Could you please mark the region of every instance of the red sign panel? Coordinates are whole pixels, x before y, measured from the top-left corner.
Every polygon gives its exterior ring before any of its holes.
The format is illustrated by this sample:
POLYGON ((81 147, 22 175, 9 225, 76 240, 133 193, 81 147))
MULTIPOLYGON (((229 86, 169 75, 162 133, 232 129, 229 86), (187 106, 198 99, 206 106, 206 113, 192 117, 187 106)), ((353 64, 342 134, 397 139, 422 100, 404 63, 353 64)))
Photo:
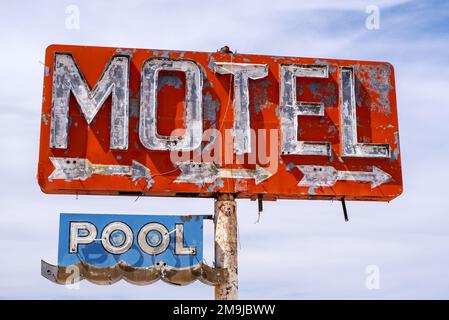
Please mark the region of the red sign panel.
POLYGON ((389 201, 402 193, 402 182, 396 99, 393 67, 389 63, 239 54, 52 45, 46 51, 38 178, 42 190, 47 193, 88 194, 135 194, 151 196, 192 196, 211 197, 219 193, 233 193, 242 198, 287 199, 336 199, 389 201))

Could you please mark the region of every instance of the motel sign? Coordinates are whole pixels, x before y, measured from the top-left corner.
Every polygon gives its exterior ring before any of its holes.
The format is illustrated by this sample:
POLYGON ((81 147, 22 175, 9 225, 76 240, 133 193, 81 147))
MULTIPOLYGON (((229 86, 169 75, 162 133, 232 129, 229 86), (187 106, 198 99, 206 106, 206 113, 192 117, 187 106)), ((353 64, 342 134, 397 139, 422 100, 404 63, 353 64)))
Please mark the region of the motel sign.
POLYGON ((45 193, 212 197, 219 193, 233 193, 237 198, 288 199, 337 199, 390 201, 402 192, 401 160, 393 67, 389 63, 358 61, 237 54, 75 46, 51 45, 46 51, 38 182, 45 193))

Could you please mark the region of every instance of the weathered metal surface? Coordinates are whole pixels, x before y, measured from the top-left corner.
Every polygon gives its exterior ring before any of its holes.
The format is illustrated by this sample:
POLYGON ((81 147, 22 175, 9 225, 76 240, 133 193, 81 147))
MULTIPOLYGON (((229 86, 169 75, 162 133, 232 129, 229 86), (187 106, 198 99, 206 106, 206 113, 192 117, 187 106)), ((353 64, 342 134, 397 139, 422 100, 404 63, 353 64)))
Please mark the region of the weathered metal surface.
POLYGON ((189 196, 212 197, 219 193, 234 193, 237 198, 256 198, 260 194, 265 199, 334 199, 390 201, 402 192, 401 159, 393 67, 389 63, 377 62, 236 54, 228 52, 195 52, 51 45, 46 53, 42 114, 38 182, 45 193, 86 194, 137 194, 145 196, 189 196), (337 172, 354 172, 350 178, 341 176, 330 184, 300 182, 307 180, 299 166, 333 167, 337 172), (367 176, 356 172, 372 172, 373 168, 383 171, 389 179, 381 179, 381 183, 368 183, 367 176))
POLYGON ((234 116, 234 150, 236 154, 243 154, 251 152, 250 120, 249 103, 250 98, 249 93, 249 79, 257 80, 266 77, 268 74, 268 65, 264 64, 258 64, 219 62, 214 62, 214 71, 219 74, 230 74, 234 75, 234 107, 235 111, 234 116))
POLYGON ((52 157, 50 159, 55 169, 48 178, 50 181, 54 179, 63 179, 66 181, 81 180, 85 180, 89 178, 93 175, 107 175, 111 176, 115 175, 124 176, 130 176, 133 181, 138 181, 141 179, 145 179, 147 184, 147 188, 150 188, 154 180, 151 177, 151 171, 143 165, 138 162, 133 160, 131 166, 119 165, 106 165, 92 164, 89 160, 80 158, 56 158, 52 157))
POLYGON ((341 180, 361 182, 366 182, 371 184, 371 188, 377 187, 391 180, 391 176, 373 165, 371 172, 359 171, 338 171, 334 168, 330 166, 298 166, 298 167, 304 175, 298 185, 311 187, 329 187, 335 185, 336 182, 341 180))
POLYGON ((226 281, 220 283, 215 286, 215 300, 234 300, 238 298, 238 262, 237 247, 238 243, 237 230, 238 230, 237 223, 236 201, 232 194, 220 194, 215 202, 215 214, 214 218, 215 226, 215 266, 219 268, 226 269, 228 272, 226 281))
POLYGON ((298 116, 324 116, 324 103, 297 102, 296 94, 297 86, 297 78, 328 78, 328 66, 324 65, 300 65, 291 64, 287 65, 281 65, 280 70, 281 85, 280 86, 280 100, 282 135, 282 155, 306 155, 329 156, 331 151, 329 142, 309 142, 297 140, 298 128, 298 116))
POLYGON ((139 136, 141 142, 147 149, 168 151, 175 150, 192 150, 198 148, 201 143, 203 131, 202 116, 201 108, 202 104, 202 73, 198 65, 194 61, 165 58, 160 59, 156 58, 147 59, 142 68, 140 116, 139 136), (158 74, 162 71, 176 71, 183 72, 186 77, 185 111, 184 132, 184 136, 163 136, 157 133, 157 100, 158 74))
POLYGON ((50 147, 57 148, 66 149, 68 145, 69 105, 70 95, 72 92, 76 99, 79 107, 87 123, 90 124, 110 94, 112 94, 111 111, 110 140, 110 149, 128 149, 129 98, 129 58, 125 56, 113 56, 93 90, 89 90, 88 86, 71 54, 59 53, 55 53, 54 60, 54 69, 52 91, 51 129, 50 142, 50 147))
POLYGON ((272 175, 271 172, 257 165, 255 169, 244 169, 222 168, 218 168, 214 163, 205 163, 186 162, 177 164, 181 172, 175 181, 176 183, 192 183, 201 184, 212 183, 221 178, 246 179, 250 179, 254 180, 256 185, 266 180, 272 175))
POLYGON ((341 103, 342 149, 342 155, 346 157, 390 158, 390 148, 389 144, 358 143, 357 132, 356 105, 354 71, 354 67, 342 67, 340 71, 341 79, 340 78, 341 94, 341 103))
POLYGON ((190 269, 202 264, 203 228, 203 222, 204 216, 145 215, 83 214, 61 214, 59 232, 58 265, 62 267, 72 266, 79 263, 96 268, 114 268, 119 261, 135 268, 149 268, 162 265, 168 268, 181 269, 190 269))
POLYGON ((84 279, 95 284, 102 285, 110 285, 115 283, 122 279, 130 283, 137 285, 147 285, 155 282, 159 280, 172 284, 179 285, 187 285, 197 280, 205 284, 213 286, 226 283, 228 274, 227 269, 214 268, 202 263, 191 268, 183 269, 178 269, 161 264, 150 268, 137 268, 129 265, 123 262, 119 262, 115 266, 107 267, 94 267, 87 264, 79 263, 69 266, 59 266, 50 264, 42 260, 41 263, 41 275, 54 283, 62 285, 68 285, 76 283, 84 279))

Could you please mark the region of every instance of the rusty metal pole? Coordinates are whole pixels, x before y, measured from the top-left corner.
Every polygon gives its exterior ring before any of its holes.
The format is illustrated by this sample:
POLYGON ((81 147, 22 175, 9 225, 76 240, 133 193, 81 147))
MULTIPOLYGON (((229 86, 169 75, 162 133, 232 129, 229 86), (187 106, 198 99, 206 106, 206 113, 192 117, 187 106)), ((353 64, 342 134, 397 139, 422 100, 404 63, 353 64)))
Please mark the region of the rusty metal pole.
POLYGON ((228 273, 228 278, 226 282, 215 286, 215 300, 236 300, 238 297, 238 270, 237 247, 237 225, 236 202, 234 196, 228 193, 223 194, 219 194, 215 202, 215 213, 214 217, 215 231, 215 266, 221 268, 227 269, 228 273))

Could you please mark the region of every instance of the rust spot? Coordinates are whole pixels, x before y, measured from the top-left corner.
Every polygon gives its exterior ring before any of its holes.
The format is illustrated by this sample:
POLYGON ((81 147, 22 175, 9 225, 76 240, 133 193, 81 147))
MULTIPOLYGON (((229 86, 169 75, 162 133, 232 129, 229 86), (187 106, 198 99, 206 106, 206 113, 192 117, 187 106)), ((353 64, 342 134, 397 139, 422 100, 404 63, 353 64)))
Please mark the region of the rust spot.
POLYGON ((54 283, 65 285, 69 283, 75 283, 85 279, 93 283, 101 285, 111 285, 123 279, 128 282, 133 284, 142 285, 150 284, 160 279, 168 283, 179 285, 186 285, 198 280, 208 285, 215 285, 225 283, 228 276, 228 270, 220 268, 213 268, 205 264, 201 263, 189 269, 180 269, 169 267, 163 264, 160 264, 150 268, 137 268, 129 265, 123 262, 119 262, 115 266, 107 267, 96 267, 80 262, 70 266, 58 266, 52 265, 42 260, 41 263, 41 275, 54 283))

